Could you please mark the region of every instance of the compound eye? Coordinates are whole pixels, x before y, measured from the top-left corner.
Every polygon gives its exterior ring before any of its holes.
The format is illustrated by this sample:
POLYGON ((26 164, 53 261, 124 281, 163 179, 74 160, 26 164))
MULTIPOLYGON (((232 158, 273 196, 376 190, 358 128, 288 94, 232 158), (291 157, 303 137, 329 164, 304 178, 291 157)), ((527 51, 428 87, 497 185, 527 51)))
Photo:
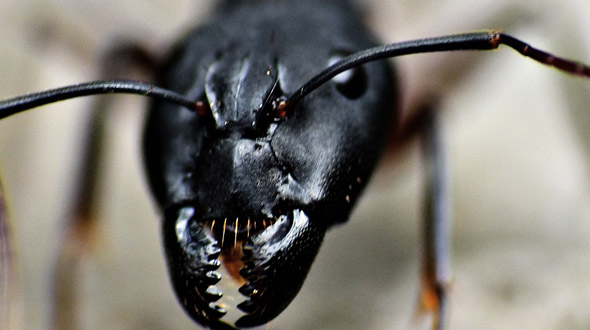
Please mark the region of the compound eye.
MULTIPOLYGON (((362 96, 366 92, 368 85, 366 72, 363 66, 359 66, 341 73, 335 76, 332 80, 335 84, 337 90, 344 96, 349 99, 356 99, 362 96)), ((327 64, 329 67, 348 55, 348 53, 342 52, 338 52, 330 57, 327 64)))

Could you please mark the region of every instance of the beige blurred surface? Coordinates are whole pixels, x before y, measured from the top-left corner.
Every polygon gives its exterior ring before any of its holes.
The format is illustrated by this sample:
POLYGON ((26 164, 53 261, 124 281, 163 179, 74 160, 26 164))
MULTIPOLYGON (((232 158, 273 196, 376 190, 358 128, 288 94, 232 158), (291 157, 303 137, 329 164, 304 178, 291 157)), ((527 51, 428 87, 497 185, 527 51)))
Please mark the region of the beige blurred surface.
MULTIPOLYGON (((442 96, 442 111, 450 161, 453 197, 453 279, 449 329, 590 329, 590 150, 590 83, 538 65, 505 48, 496 53, 425 55, 399 60, 405 104, 416 104, 424 94, 442 96)), ((348 224, 330 231, 302 291, 289 308, 265 329, 403 329, 408 325, 416 301, 421 187, 419 154, 411 147, 397 161, 383 164, 348 224)), ((146 189, 138 144, 141 131, 142 100, 126 97, 117 103, 125 109, 109 129, 101 186, 101 222, 93 254, 82 265, 79 311, 82 329, 198 329, 185 315, 169 287, 159 236, 159 217, 146 189)), ((206 17, 214 1, 179 0, 159 1, 3 0, 0 4, 0 98, 97 78, 99 56, 112 40, 131 38, 160 51, 181 31, 206 17)), ((50 285, 57 248, 73 187, 89 100, 77 100, 50 106, 0 122, 0 167, 11 216, 20 294, 15 301, 13 324, 16 329, 46 329, 51 311, 50 285)), ((384 40, 393 41, 484 28, 498 28, 559 54, 590 62, 590 20, 590 3, 586 0, 548 1, 394 1, 365 0, 370 24, 384 40)))

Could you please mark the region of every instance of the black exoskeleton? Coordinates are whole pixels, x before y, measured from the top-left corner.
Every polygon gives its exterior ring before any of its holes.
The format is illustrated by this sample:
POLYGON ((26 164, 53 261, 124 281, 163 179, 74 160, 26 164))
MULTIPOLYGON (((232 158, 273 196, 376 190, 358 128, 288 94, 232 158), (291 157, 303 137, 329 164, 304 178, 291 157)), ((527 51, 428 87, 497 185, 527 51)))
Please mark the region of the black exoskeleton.
POLYGON ((179 300, 194 320, 213 328, 231 327, 222 321, 226 309, 216 303, 223 294, 215 285, 219 280, 218 268, 226 267, 242 286, 238 289, 245 299, 238 307, 245 313, 234 325, 244 327, 263 324, 277 316, 293 299, 301 287, 321 244, 325 231, 333 224, 346 221, 356 200, 375 166, 390 126, 396 97, 391 69, 385 61, 374 62, 341 74, 299 102, 291 112, 283 116, 272 114, 272 104, 291 94, 305 82, 336 60, 346 55, 375 45, 350 3, 343 1, 291 1, 262 0, 258 1, 229 1, 222 3, 210 24, 191 31, 174 52, 172 58, 160 72, 157 84, 202 102, 205 111, 193 112, 170 103, 156 100, 152 104, 144 136, 145 160, 152 190, 165 215, 163 225, 165 245, 172 282, 179 300))

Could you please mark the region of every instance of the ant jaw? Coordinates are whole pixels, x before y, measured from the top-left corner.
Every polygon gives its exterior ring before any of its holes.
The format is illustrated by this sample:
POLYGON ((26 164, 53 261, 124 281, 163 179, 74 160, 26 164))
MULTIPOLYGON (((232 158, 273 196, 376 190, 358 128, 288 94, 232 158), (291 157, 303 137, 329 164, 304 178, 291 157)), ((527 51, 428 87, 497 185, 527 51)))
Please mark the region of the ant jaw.
POLYGON ((235 323, 237 327, 251 327, 266 323, 282 312, 296 296, 304 281, 321 244, 326 228, 315 224, 303 211, 294 210, 271 221, 267 219, 256 221, 230 221, 197 220, 194 207, 188 206, 166 212, 163 228, 166 252, 171 279, 178 298, 187 313, 198 322, 206 326, 233 328, 225 322, 235 323))
POLYGON ((307 215, 301 210, 293 210, 290 214, 281 216, 276 224, 254 236, 243 248, 245 266, 239 273, 249 282, 238 290, 250 298, 237 307, 248 314, 239 319, 235 324, 240 327, 250 327, 264 324, 273 319, 287 307, 300 290, 322 242, 326 228, 309 219, 307 215))

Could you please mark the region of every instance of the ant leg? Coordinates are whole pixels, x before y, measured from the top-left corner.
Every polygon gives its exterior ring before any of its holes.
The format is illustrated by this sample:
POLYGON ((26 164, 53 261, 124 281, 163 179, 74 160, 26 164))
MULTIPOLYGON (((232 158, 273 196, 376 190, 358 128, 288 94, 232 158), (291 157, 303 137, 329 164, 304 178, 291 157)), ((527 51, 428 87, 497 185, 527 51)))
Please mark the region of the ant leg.
POLYGON ((15 313, 17 308, 22 306, 16 307, 18 298, 16 294, 17 286, 15 280, 12 255, 13 251, 10 239, 10 226, 8 219, 4 195, 1 182, 0 183, 0 330, 5 329, 11 329, 16 327, 15 320, 15 313))
POLYGON ((421 286, 416 320, 419 325, 438 330, 444 329, 445 319, 448 301, 447 292, 450 280, 450 262, 449 245, 450 223, 450 201, 448 187, 448 180, 442 135, 440 131, 440 119, 436 110, 431 107, 420 110, 421 116, 421 141, 425 172, 425 182, 424 219, 422 237, 422 251, 421 286))
MULTIPOLYGON (((79 265, 83 257, 91 251, 92 245, 98 222, 96 215, 96 203, 99 193, 98 189, 102 164, 101 160, 105 146, 104 139, 107 126, 111 113, 112 103, 110 97, 100 97, 94 102, 90 121, 88 126, 86 139, 80 165, 78 190, 74 195, 76 199, 72 206, 69 218, 67 222, 54 271, 53 294, 54 303, 52 316, 53 328, 62 330, 77 329, 77 284, 79 265)), ((129 43, 115 48, 107 53, 104 57, 102 78, 111 78, 115 75, 120 76, 129 76, 130 68, 138 68, 144 71, 152 65, 154 60, 148 53, 135 45, 129 43)))

